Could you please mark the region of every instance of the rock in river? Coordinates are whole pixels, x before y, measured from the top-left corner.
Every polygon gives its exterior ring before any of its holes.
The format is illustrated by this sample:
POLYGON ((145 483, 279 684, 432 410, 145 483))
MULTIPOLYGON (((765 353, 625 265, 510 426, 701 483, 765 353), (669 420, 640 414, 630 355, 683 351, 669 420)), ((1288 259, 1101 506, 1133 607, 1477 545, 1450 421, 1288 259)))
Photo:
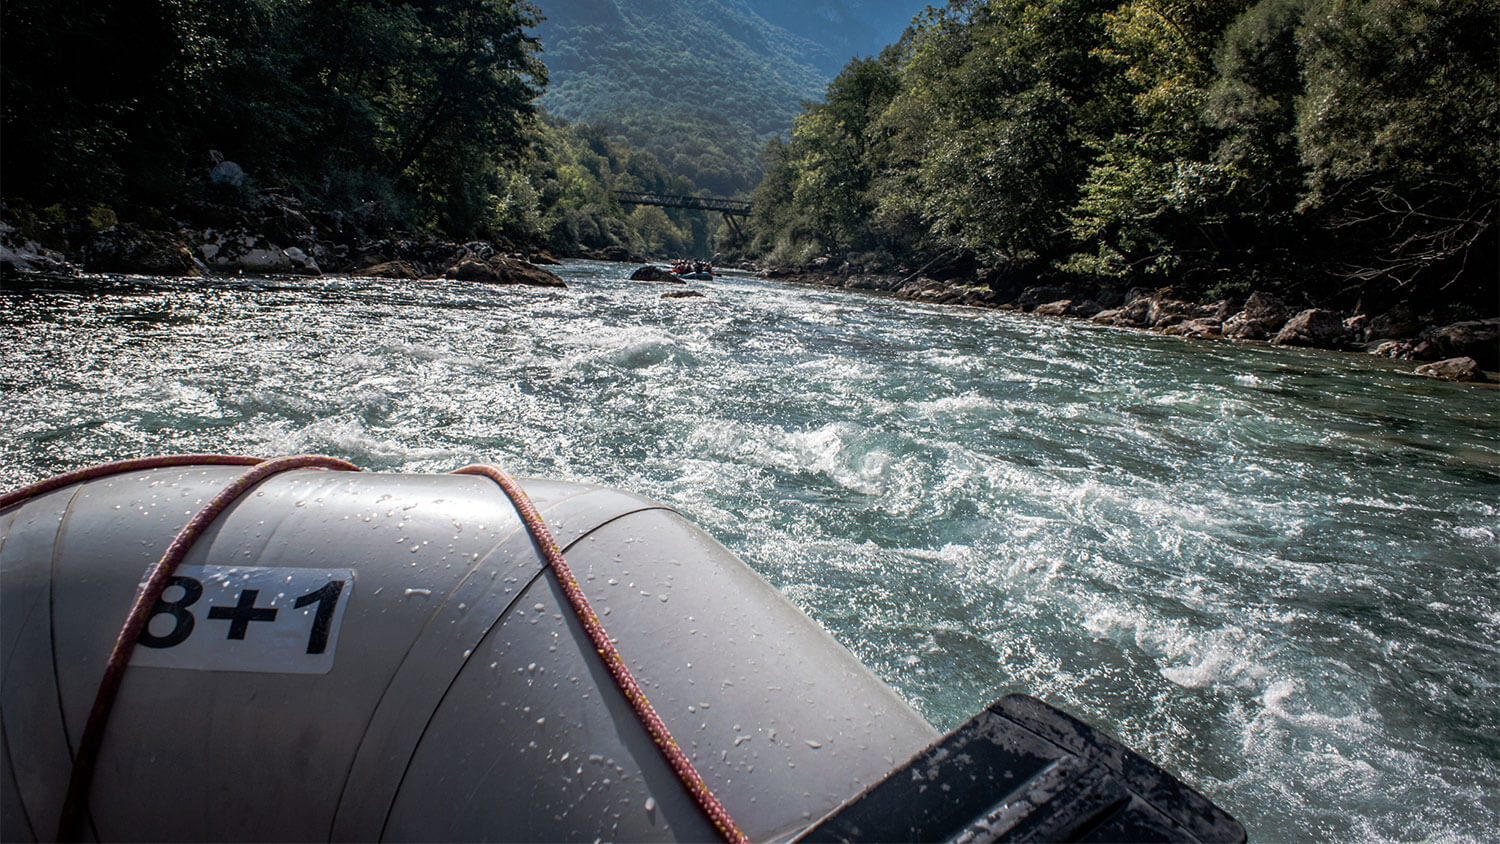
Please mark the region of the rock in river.
POLYGON ((449 268, 445 275, 450 279, 500 284, 515 284, 554 287, 565 287, 564 281, 556 275, 522 260, 505 256, 496 256, 485 260, 466 258, 449 268))
POLYGON ((173 276, 191 276, 200 274, 200 266, 185 244, 173 236, 158 232, 148 231, 129 223, 122 223, 100 231, 83 249, 83 262, 88 271, 134 273, 173 276))
POLYGON ((1222 323, 1214 317, 1201 317, 1174 324, 1167 328, 1164 333, 1168 335, 1183 336, 1195 338, 1210 338, 1222 336, 1222 323))
POLYGON ((658 267, 651 265, 647 265, 639 268, 628 277, 632 280, 653 281, 680 283, 686 284, 684 280, 658 267))
POLYGON ((359 271, 360 275, 379 278, 394 279, 421 279, 431 274, 425 274, 417 267, 409 261, 398 259, 390 261, 378 263, 359 271))

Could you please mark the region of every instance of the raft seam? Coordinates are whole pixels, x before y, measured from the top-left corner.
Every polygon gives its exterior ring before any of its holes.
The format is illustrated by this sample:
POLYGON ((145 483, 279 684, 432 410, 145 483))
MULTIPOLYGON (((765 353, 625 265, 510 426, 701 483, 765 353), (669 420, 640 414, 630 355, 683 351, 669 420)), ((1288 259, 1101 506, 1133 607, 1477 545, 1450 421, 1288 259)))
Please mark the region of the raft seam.
MULTIPOLYGON (((362 731, 360 747, 364 747, 364 740, 369 734, 393 685, 397 682, 418 645, 427 634, 437 616, 469 579, 475 575, 496 552, 517 537, 528 534, 524 521, 518 518, 517 526, 488 549, 454 585, 431 612, 409 644, 383 688, 362 731)), ((395 804, 415 756, 438 710, 467 662, 467 658, 450 679, 438 701, 427 715, 421 732, 411 746, 381 823, 382 839, 395 804)), ((476 648, 519 599, 520 594, 547 571, 545 560, 540 560, 536 571, 528 580, 525 587, 517 590, 516 596, 501 609, 475 643, 476 648)), ((329 838, 332 841, 339 824, 339 815, 360 755, 357 751, 350 761, 330 823, 329 838)), ((565 503, 592 493, 594 489, 590 488, 571 493, 549 505, 549 511, 565 503)))

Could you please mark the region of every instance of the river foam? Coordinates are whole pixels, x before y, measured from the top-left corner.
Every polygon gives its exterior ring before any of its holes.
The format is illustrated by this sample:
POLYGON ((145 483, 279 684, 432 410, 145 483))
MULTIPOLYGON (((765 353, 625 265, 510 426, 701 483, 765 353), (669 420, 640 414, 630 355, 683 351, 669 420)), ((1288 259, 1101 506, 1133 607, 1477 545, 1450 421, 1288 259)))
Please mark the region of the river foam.
POLYGON ((610 484, 660 498, 709 530, 820 622, 941 728, 953 726, 1006 691, 1033 693, 1114 733, 1235 812, 1257 841, 1485 840, 1499 827, 1500 619, 1500 412, 1490 392, 1412 378, 1387 361, 1243 345, 1204 343, 986 311, 954 310, 732 275, 700 288, 706 299, 662 301, 660 286, 625 281, 631 266, 584 262, 562 266, 567 291, 359 279, 221 280, 104 279, 12 285, 0 292, 1 453, 12 485, 89 463, 160 451, 327 452, 377 470, 439 471, 486 459, 522 474, 610 484))

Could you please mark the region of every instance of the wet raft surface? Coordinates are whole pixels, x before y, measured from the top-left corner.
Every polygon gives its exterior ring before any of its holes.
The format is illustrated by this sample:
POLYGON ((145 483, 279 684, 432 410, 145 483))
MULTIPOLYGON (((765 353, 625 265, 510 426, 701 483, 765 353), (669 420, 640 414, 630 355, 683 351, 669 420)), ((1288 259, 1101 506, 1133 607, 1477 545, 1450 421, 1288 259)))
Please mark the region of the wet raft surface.
MULTIPOLYGON (((193 550, 180 570, 203 590, 171 587, 149 629, 164 642, 180 633, 180 614, 193 613, 192 631, 147 659, 211 639, 198 664, 130 668, 106 737, 93 795, 94 820, 104 838, 306 840, 323 838, 408 840, 706 839, 714 836, 611 682, 499 488, 482 478, 297 471, 268 480, 231 509, 193 550), (257 670, 215 670, 236 649, 265 648, 275 629, 303 644, 320 606, 302 591, 322 579, 340 583, 337 624, 324 639, 327 673, 297 665, 301 652, 257 670), (278 595, 266 586, 267 568, 293 588, 278 595)), ((745 832, 760 841, 804 827, 936 738, 933 730, 834 640, 722 547, 670 510, 620 492, 552 482, 527 482, 586 593, 656 709, 745 832)), ((68 774, 68 737, 79 735, 111 645, 141 577, 188 516, 237 473, 232 468, 156 470, 61 490, 3 514, 4 640, 9 644, 3 678, 6 749, 15 768, 6 811, 6 838, 51 832, 68 774)))

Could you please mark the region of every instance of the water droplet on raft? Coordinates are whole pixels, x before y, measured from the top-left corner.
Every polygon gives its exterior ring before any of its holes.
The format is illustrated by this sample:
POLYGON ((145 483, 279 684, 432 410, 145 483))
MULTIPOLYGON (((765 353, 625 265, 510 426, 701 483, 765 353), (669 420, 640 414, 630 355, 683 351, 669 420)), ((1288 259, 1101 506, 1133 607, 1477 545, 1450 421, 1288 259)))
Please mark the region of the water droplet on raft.
POLYGON ((653 812, 656 808, 656 802, 653 797, 648 797, 645 802, 644 807, 647 812, 653 812))

